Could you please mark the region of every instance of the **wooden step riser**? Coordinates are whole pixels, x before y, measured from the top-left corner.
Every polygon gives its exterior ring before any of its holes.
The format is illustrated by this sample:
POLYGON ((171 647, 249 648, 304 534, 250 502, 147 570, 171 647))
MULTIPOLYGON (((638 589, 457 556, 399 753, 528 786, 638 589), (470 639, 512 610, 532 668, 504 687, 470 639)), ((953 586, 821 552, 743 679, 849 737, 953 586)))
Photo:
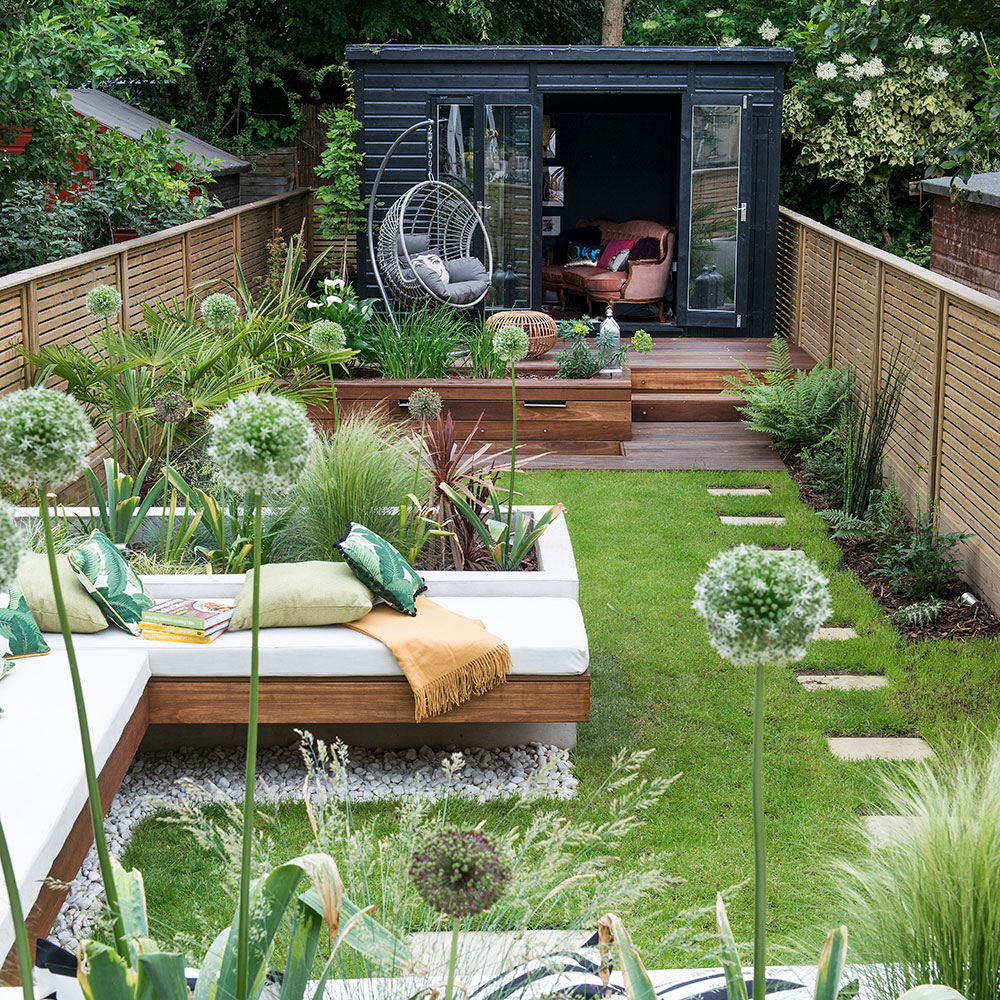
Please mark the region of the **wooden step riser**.
POLYGON ((632 369, 631 376, 633 394, 643 391, 652 392, 716 392, 731 391, 729 387, 722 379, 723 375, 736 373, 731 372, 727 373, 716 370, 668 370, 632 369))
POLYGON ((675 399, 645 398, 640 393, 632 398, 632 422, 690 422, 697 421, 728 422, 741 420, 741 416, 737 409, 737 402, 708 394, 702 399, 692 399, 687 397, 675 399))

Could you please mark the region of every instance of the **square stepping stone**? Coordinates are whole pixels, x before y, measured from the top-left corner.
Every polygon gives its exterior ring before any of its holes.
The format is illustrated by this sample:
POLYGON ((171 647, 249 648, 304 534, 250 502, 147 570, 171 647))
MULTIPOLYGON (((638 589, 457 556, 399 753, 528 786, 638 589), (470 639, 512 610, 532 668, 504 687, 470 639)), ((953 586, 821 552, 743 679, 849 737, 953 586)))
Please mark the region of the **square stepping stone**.
POLYGON ((916 821, 916 817, 893 815, 869 815, 864 818, 864 823, 870 840, 875 847, 889 847, 896 843, 911 830, 913 825, 916 821))
POLYGON ((808 690, 841 690, 845 691, 860 690, 870 690, 888 686, 888 679, 882 675, 831 674, 797 674, 797 681, 808 690))
POLYGON ((936 755, 931 747, 920 737, 850 737, 844 738, 828 737, 828 745, 832 753, 842 760, 855 761, 871 759, 903 761, 903 760, 916 761, 932 758, 936 755))
POLYGON ((720 515, 719 519, 723 524, 737 526, 765 526, 781 525, 785 523, 785 518, 782 516, 768 515, 760 516, 734 516, 720 515))
POLYGON ((853 627, 835 626, 824 626, 817 629, 815 638, 823 640, 846 640, 858 638, 858 634, 853 627))
POLYGON ((755 487, 735 487, 731 488, 723 487, 708 487, 707 492, 713 496, 748 496, 771 495, 771 491, 769 488, 755 487))
POLYGON ((787 546, 775 545, 762 546, 766 551, 787 551, 802 555, 806 554, 803 548, 792 548, 787 546))

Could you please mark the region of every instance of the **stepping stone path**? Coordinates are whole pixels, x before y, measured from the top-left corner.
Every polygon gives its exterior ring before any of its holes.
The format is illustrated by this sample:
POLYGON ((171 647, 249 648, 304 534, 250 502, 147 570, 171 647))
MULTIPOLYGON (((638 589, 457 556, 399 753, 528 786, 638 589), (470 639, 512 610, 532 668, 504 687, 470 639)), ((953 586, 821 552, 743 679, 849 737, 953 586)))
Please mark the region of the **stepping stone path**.
POLYGON ((870 690, 887 686, 889 681, 884 675, 832 674, 797 674, 797 681, 808 690, 870 690))
POLYGON ((850 627, 833 627, 825 626, 818 629, 815 638, 823 640, 845 640, 857 638, 858 634, 854 628, 850 627))
POLYGON ((828 737, 829 748, 838 758, 848 761, 856 761, 869 759, 903 761, 917 761, 935 757, 934 751, 922 738, 902 737, 852 737, 846 738, 828 737))
POLYGON ((718 487, 709 487, 706 492, 713 496, 748 496, 771 495, 771 491, 769 488, 751 487, 736 487, 732 488, 718 487))
POLYGON ((875 847, 888 847, 899 841, 912 826, 915 821, 915 817, 892 815, 869 815, 864 818, 864 823, 869 837, 875 847))
POLYGON ((782 516, 730 516, 720 515, 719 520, 724 524, 738 526, 748 526, 752 525, 765 526, 781 525, 785 523, 785 518, 782 516))

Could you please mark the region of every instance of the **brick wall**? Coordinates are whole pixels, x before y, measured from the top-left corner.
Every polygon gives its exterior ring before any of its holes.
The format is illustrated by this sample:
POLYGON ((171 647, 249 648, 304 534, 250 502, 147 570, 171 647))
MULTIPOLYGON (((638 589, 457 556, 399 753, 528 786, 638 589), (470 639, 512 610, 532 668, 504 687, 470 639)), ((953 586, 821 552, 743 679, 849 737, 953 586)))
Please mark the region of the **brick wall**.
POLYGON ((948 197, 935 196, 934 201, 930 268, 987 294, 1000 298, 1000 207, 969 201, 963 204, 953 204, 948 197))

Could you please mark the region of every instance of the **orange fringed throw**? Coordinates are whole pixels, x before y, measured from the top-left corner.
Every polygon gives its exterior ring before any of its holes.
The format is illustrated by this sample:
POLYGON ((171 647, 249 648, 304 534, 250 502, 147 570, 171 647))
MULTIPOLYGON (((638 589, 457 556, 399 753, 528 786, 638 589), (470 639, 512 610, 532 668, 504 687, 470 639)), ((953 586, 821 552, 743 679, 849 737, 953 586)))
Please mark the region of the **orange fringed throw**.
POLYGON ((411 687, 415 703, 415 722, 447 712, 475 696, 485 693, 505 681, 511 665, 509 648, 505 642, 487 631, 482 622, 459 615, 424 597, 417 597, 415 603, 417 614, 413 618, 380 603, 361 619, 346 626, 381 641, 393 654, 411 687))

